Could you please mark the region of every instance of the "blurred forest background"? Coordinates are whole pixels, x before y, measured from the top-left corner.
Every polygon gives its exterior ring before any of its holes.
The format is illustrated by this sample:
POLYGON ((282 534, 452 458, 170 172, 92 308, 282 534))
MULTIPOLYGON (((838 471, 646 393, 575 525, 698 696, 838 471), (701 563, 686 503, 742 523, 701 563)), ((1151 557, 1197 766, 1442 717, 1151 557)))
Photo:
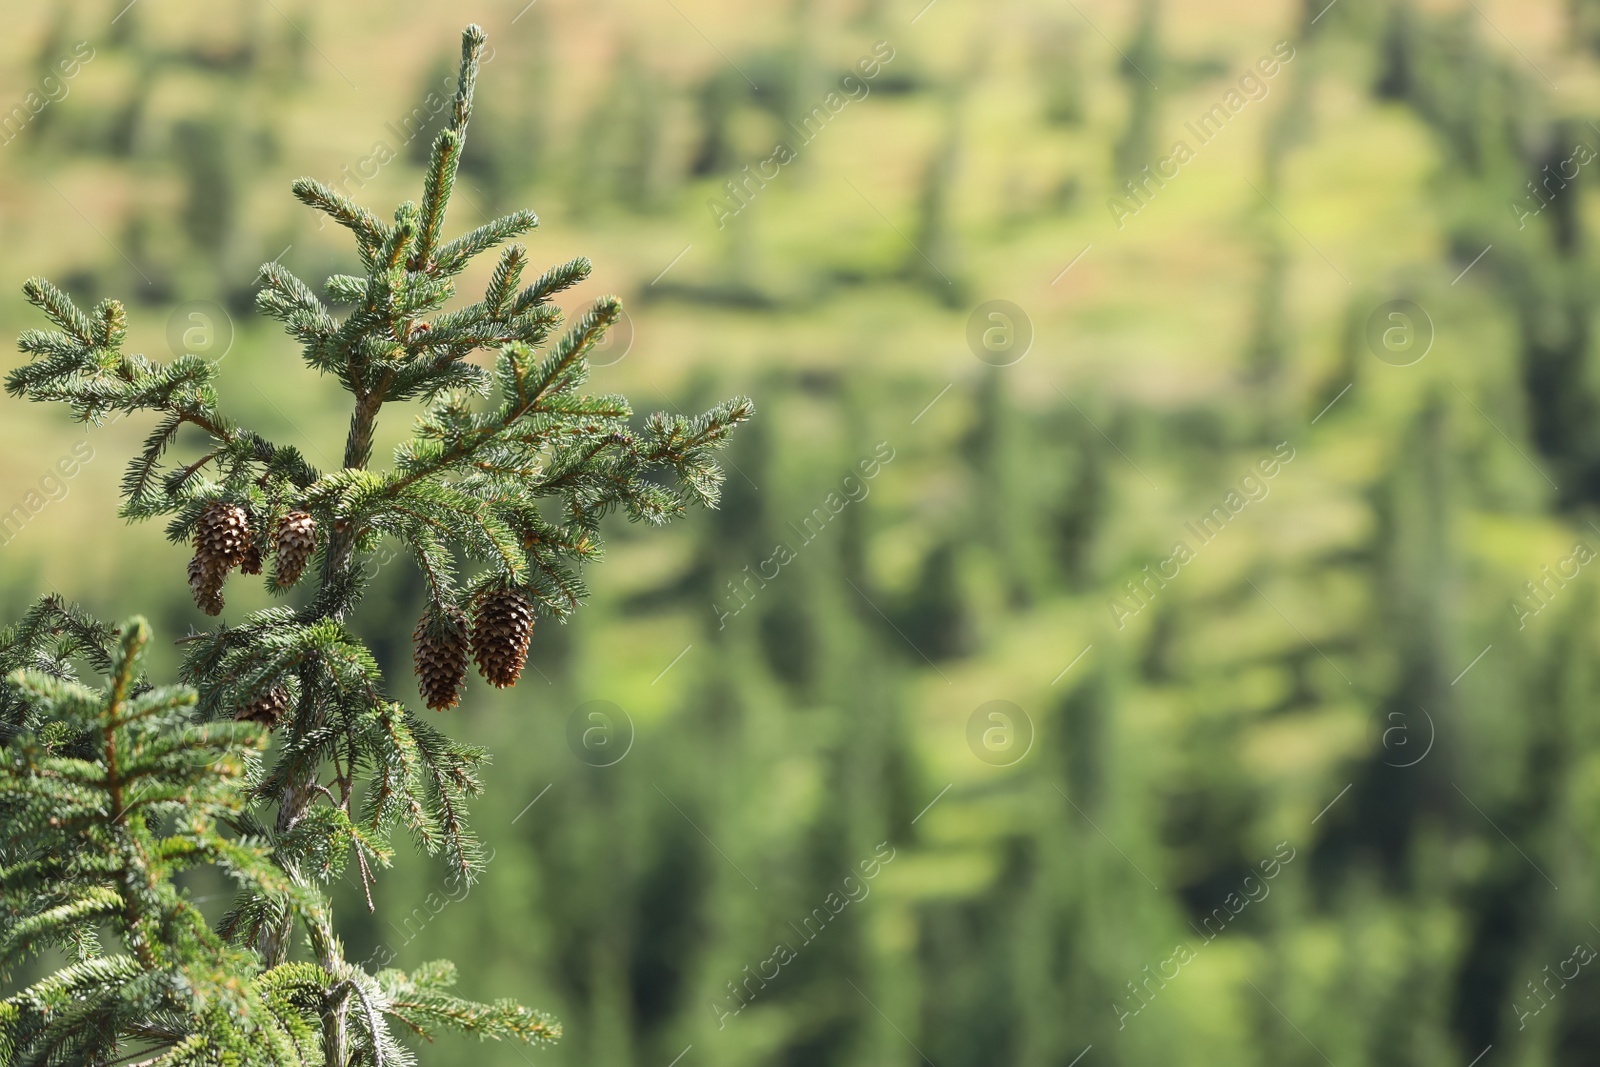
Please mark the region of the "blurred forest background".
MULTIPOLYGON (((567 307, 617 291, 631 316, 593 381, 649 411, 750 393, 760 417, 737 438, 722 508, 660 533, 617 525, 590 604, 571 625, 540 624, 524 684, 503 694, 475 685, 449 725, 496 754, 475 819, 495 858, 470 890, 405 848, 366 912, 357 885, 340 888, 350 958, 407 965, 453 956, 468 996, 512 995, 560 1015, 568 1036, 535 1062, 591 1066, 1220 1064, 1589 1065, 1600 1051, 1600 729, 1594 707, 1600 438, 1595 251, 1600 105, 1600 4, 1592 0, 1196 0, 772 0, 345 2, 294 0, 57 0, 8 10, 0 58, 0 333, 39 325, 18 291, 25 276, 45 273, 85 304, 112 295, 129 301, 132 347, 164 359, 185 347, 221 358, 225 408, 329 467, 345 431, 337 385, 311 377, 281 334, 251 311, 256 267, 277 257, 311 282, 355 265, 348 242, 288 195, 301 173, 332 182, 382 214, 420 189, 428 94, 443 90, 463 24, 481 22, 491 39, 458 201, 480 215, 535 208, 534 263, 591 255, 595 273, 567 307), (784 141, 794 160, 758 171, 784 141)), ((130 420, 86 435, 57 409, 0 405, 0 594, 7 619, 54 589, 113 619, 144 611, 169 640, 202 623, 184 585, 185 550, 115 518, 115 482, 147 427, 130 420)), ((404 561, 382 568, 358 618, 408 701, 421 580, 404 561)), ((436 1049, 437 1062, 519 1065, 521 1049, 436 1049)), ((243 582, 228 590, 234 613, 266 603, 243 582)))

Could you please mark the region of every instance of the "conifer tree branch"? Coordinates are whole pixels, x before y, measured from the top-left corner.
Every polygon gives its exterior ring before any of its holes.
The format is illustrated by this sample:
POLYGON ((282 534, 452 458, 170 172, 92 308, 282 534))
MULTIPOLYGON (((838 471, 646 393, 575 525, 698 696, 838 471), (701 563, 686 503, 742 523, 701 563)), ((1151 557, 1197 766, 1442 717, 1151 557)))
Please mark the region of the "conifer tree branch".
POLYGON ((539 1045, 560 1035, 550 1019, 513 1003, 473 1004, 448 993, 454 971, 444 964, 374 976, 348 963, 319 889, 354 857, 365 889, 401 830, 470 883, 486 863, 467 816, 487 754, 452 738, 393 699, 376 659, 349 624, 369 576, 367 563, 382 538, 399 541, 422 572, 428 600, 416 638, 421 688, 432 710, 458 702, 470 642, 481 673, 495 685, 513 684, 525 663, 535 614, 565 618, 587 595, 580 569, 602 557, 601 519, 617 508, 642 521, 664 523, 692 504, 715 506, 722 476, 714 454, 754 409, 739 397, 698 416, 636 415, 625 397, 582 394, 590 350, 622 313, 616 298, 604 297, 550 344, 563 315, 552 299, 590 275, 587 258, 555 266, 524 287, 528 249, 511 241, 537 227, 533 212, 517 211, 448 241, 444 229, 469 123, 485 35, 467 28, 450 123, 434 141, 419 204, 401 204, 390 223, 314 178, 294 182, 294 196, 351 231, 365 275, 334 275, 319 293, 276 262, 261 267, 257 309, 281 323, 309 369, 337 380, 351 400, 341 467, 326 472, 221 414, 212 363, 187 355, 163 364, 123 352, 127 314, 112 300, 86 312, 50 283, 34 278, 23 289, 56 329, 25 331, 18 344, 30 360, 6 377, 11 395, 66 403, 80 421, 151 410, 158 419, 123 477, 123 514, 136 520, 166 516, 168 538, 195 546, 187 577, 198 607, 217 615, 230 572, 265 573, 268 591, 281 596, 310 574, 304 606, 271 608, 183 639, 182 689, 153 689, 137 670, 147 631, 138 623, 116 632, 57 600, 44 601, 0 637, 0 683, 0 845, 18 861, 0 869, 0 966, 43 945, 74 946, 79 961, 0 1003, 0 1044, 41 1058, 81 1055, 90 1063, 137 1057, 164 1064, 228 1062, 344 1066, 410 1062, 389 1023, 427 1037, 438 1026, 539 1045), (173 876, 201 862, 221 868, 240 885, 236 905, 214 931, 174 888, 173 876), (373 467, 377 425, 385 404, 420 398, 426 409, 387 469, 373 467), (455 279, 477 257, 504 245, 481 300, 454 307, 455 279), (115 925, 127 954, 101 953, 91 926, 115 925), (304 931, 315 963, 289 962, 294 931, 304 931), (101 691, 77 682, 80 661, 109 679, 101 691), (269 760, 263 724, 279 736, 269 760), (492 352, 492 368, 467 357, 492 352))

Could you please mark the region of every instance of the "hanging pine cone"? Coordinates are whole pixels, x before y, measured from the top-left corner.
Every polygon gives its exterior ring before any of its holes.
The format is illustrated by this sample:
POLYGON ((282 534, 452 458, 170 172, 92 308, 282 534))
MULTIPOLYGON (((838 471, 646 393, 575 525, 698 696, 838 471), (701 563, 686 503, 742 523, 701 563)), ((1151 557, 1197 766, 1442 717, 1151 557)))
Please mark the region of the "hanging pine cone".
POLYGON ((419 680, 419 689, 430 711, 444 711, 459 704, 459 691, 466 677, 469 646, 466 617, 463 612, 452 606, 433 606, 419 621, 414 631, 414 667, 419 680))
POLYGON ((290 693, 284 686, 275 686, 262 693, 236 713, 235 720, 255 722, 266 726, 270 729, 276 728, 290 707, 290 693))
POLYGON ((498 688, 505 688, 515 684, 525 664, 534 621, 532 603, 520 591, 503 590, 485 594, 477 604, 472 635, 472 653, 480 673, 488 683, 498 688))
POLYGON ((263 571, 263 554, 258 543, 253 540, 245 552, 244 557, 240 565, 241 573, 245 575, 260 575, 263 571))
POLYGON ((222 589, 227 573, 225 568, 209 564, 198 554, 188 564, 188 580, 195 603, 205 614, 214 616, 220 614, 224 605, 222 589))
POLYGON ((195 533, 196 556, 208 567, 220 568, 225 577, 228 570, 244 563, 251 543, 247 512, 236 505, 224 502, 214 502, 207 505, 200 517, 195 533))
POLYGON ((276 583, 281 586, 290 586, 299 581, 316 546, 317 524, 313 516, 307 512, 298 510, 290 512, 281 519, 277 528, 275 540, 276 566, 276 583))

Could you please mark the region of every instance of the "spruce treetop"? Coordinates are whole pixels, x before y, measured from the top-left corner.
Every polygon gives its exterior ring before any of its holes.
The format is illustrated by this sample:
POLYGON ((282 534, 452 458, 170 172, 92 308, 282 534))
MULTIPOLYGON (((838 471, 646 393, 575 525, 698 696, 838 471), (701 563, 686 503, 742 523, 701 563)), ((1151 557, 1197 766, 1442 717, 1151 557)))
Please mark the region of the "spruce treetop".
POLYGON ((420 203, 403 203, 387 222, 328 185, 303 177, 293 194, 352 232, 364 274, 331 276, 319 294, 276 262, 262 267, 257 307, 283 324, 312 370, 335 377, 352 399, 342 468, 325 471, 222 411, 212 362, 187 354, 165 363, 125 352, 126 309, 111 299, 86 312, 44 278, 29 279, 24 294, 56 327, 21 335, 28 362, 6 377, 10 395, 64 403, 84 423, 152 411, 156 424, 123 477, 121 515, 136 521, 164 516, 169 539, 194 546, 185 577, 198 607, 219 617, 231 574, 260 575, 275 596, 311 576, 300 606, 261 610, 185 638, 181 687, 152 688, 136 667, 149 631, 138 619, 113 629, 50 597, 0 639, 0 706, 0 982, 46 945, 67 949, 75 962, 0 1001, 0 1048, 7 1062, 409 1064, 412 1056, 389 1032, 390 1019, 419 1034, 438 1026, 539 1043, 560 1033, 553 1021, 512 1003, 474 1004, 452 996, 449 963, 372 975, 345 961, 321 887, 353 865, 364 885, 391 859, 391 833, 400 828, 470 881, 484 866, 465 815, 487 753, 454 740, 396 699, 351 621, 380 540, 400 543, 422 573, 428 596, 415 632, 417 670, 426 704, 439 711, 458 703, 469 654, 491 685, 515 684, 539 617, 566 618, 586 597, 580 569, 602 557, 601 518, 621 509, 632 520, 661 525, 694 505, 715 506, 723 475, 713 456, 754 407, 740 396, 696 417, 655 413, 637 424, 626 397, 584 394, 589 351, 621 313, 615 297, 601 298, 564 331, 554 297, 589 277, 590 261, 576 258, 524 283, 527 249, 511 241, 538 225, 532 212, 517 212, 447 241, 445 221, 467 133, 484 33, 467 28, 450 123, 434 140, 420 203), (212 929, 171 881, 181 869, 215 865, 235 881, 240 897, 219 928, 212 929), (374 431, 384 404, 419 402, 416 427, 385 469, 371 466, 374 431), (451 310, 456 279, 473 259, 499 247, 498 261, 481 300, 451 310), (289 961, 295 930, 303 932, 311 962, 289 961), (80 671, 106 679, 98 690, 77 679, 80 671))

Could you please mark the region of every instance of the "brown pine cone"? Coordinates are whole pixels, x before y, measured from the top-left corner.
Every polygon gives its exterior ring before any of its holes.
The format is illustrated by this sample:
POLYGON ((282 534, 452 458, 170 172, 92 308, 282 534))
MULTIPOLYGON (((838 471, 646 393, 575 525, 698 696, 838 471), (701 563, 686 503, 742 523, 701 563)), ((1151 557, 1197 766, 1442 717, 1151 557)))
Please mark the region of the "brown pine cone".
POLYGON ((260 575, 263 571, 263 556, 262 551, 258 543, 253 541, 246 550, 242 561, 240 565, 241 573, 247 575, 260 575))
POLYGON ((534 621, 533 606, 526 596, 516 590, 502 590, 482 595, 476 607, 472 636, 472 653, 481 675, 490 684, 498 688, 506 688, 516 683, 525 664, 534 621))
POLYGON ((309 560, 316 548, 317 524, 313 516, 305 511, 298 510, 290 512, 281 519, 278 525, 275 538, 276 570, 276 583, 281 586, 290 586, 299 581, 309 560))
POLYGON ((466 676, 469 647, 468 629, 465 614, 453 606, 434 605, 421 617, 414 631, 414 667, 419 680, 419 689, 430 711, 444 711, 459 704, 459 692, 466 676))
POLYGON ((236 505, 224 502, 211 502, 202 512, 195 533, 195 553, 207 567, 220 567, 225 577, 228 570, 244 563, 251 541, 247 512, 236 505))
POLYGON ((205 614, 213 616, 220 614, 224 606, 222 590, 227 574, 226 568, 208 564, 198 553, 188 564, 188 582, 196 604, 205 614))
POLYGON ((247 721, 259 723, 271 729, 276 728, 290 707, 290 693, 284 686, 274 686, 258 696, 247 705, 238 710, 235 717, 236 721, 247 721))

